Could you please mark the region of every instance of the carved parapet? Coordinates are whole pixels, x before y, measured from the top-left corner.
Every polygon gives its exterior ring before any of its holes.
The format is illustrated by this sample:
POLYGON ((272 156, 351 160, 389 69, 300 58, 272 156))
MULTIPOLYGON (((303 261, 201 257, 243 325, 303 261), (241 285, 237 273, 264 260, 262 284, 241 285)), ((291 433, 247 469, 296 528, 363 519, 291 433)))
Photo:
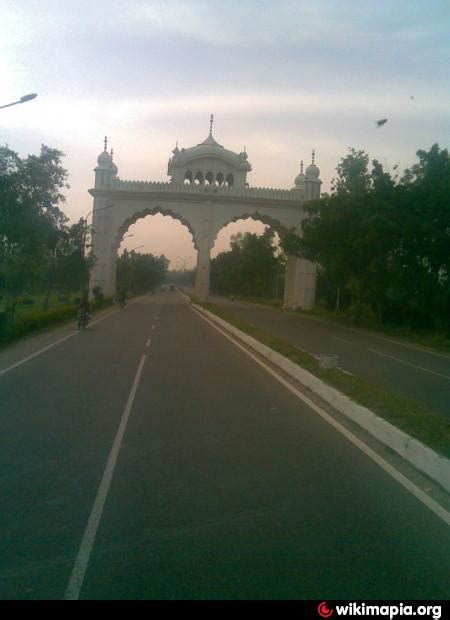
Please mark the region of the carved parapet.
POLYGON ((110 185, 111 189, 127 191, 141 191, 176 192, 182 194, 217 194, 229 196, 287 200, 295 202, 303 200, 303 196, 299 196, 299 193, 289 190, 274 188, 244 187, 207 185, 199 184, 188 184, 171 182, 149 181, 136 181, 122 180, 115 178, 110 185))

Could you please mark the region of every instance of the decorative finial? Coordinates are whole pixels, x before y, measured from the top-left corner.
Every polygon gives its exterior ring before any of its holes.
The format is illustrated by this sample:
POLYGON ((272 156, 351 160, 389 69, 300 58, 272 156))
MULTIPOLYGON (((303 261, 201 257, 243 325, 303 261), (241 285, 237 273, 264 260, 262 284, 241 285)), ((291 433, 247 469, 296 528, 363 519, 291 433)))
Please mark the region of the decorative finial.
POLYGON ((111 149, 110 153, 111 157, 111 160, 113 160, 113 156, 114 152, 112 148, 111 149))
POLYGON ((107 149, 107 143, 108 141, 107 136, 105 136, 104 141, 104 150, 106 153, 107 149))
POLYGON ((312 163, 314 166, 315 160, 314 162, 315 158, 315 151, 313 148, 312 155, 312 163))
POLYGON ((212 136, 212 129, 213 123, 214 117, 213 119, 213 114, 211 114, 210 121, 210 136, 212 136))
POLYGON ((303 160, 301 160, 300 165, 300 173, 303 174, 303 160))

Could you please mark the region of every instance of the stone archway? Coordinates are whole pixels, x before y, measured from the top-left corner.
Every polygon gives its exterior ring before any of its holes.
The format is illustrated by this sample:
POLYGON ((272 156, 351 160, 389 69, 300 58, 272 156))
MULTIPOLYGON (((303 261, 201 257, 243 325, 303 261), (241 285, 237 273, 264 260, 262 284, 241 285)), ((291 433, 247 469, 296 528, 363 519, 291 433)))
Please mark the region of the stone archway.
MULTIPOLYGON (((303 162, 293 190, 251 188, 246 181, 246 175, 251 169, 245 150, 238 154, 226 149, 216 142, 212 135, 212 117, 210 134, 204 142, 187 149, 175 149, 168 165, 168 173, 173 179, 167 183, 157 182, 123 181, 117 177, 118 170, 106 148, 97 159, 98 165, 95 169, 95 187, 89 191, 94 198, 92 252, 96 260, 91 275, 90 290, 97 286, 108 296, 115 296, 116 256, 118 247, 126 229, 137 220, 150 214, 161 213, 177 219, 190 230, 197 253, 197 261, 195 291, 198 298, 204 301, 209 296, 210 254, 218 232, 229 223, 240 219, 253 218, 269 225, 277 231, 294 230, 301 234, 301 224, 306 215, 304 208, 305 201, 320 197, 319 170, 313 161, 303 175, 303 162)), ((285 305, 291 307, 314 305, 315 266, 291 255, 288 259, 285 292, 285 305)))

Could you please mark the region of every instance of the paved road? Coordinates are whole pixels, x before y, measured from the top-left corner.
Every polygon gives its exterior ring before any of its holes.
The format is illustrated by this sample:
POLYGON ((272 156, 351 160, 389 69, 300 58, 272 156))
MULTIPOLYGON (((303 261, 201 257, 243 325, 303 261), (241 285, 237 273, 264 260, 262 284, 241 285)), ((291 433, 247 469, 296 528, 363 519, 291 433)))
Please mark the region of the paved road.
MULTIPOLYGON (((62 342, 7 372, 8 354, 0 359, 0 502, 0 599, 61 599, 68 594, 83 599, 230 599, 447 598, 450 569, 449 527, 421 502, 228 340, 192 311, 179 294, 170 292, 145 297, 71 337, 71 327, 54 333, 62 342)), ((19 361, 16 349, 10 351, 10 361, 19 361)))
POLYGON ((411 399, 446 419, 450 419, 450 355, 433 351, 411 343, 406 343, 364 330, 354 329, 298 313, 287 312, 281 309, 215 296, 209 300, 233 312, 238 317, 317 356, 324 354, 338 354, 339 367, 355 375, 363 377, 374 383, 385 386, 393 392, 411 399))

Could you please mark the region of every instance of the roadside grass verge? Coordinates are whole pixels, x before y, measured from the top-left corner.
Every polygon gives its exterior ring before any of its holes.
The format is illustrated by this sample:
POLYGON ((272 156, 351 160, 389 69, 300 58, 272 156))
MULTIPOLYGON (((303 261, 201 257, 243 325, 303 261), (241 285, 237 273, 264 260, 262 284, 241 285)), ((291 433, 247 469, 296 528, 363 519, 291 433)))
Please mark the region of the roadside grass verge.
POLYGON ((200 303, 196 303, 282 355, 347 396, 357 403, 366 407, 395 426, 418 440, 446 458, 450 458, 450 423, 439 416, 425 409, 413 401, 394 394, 382 386, 370 383, 362 378, 348 375, 338 369, 326 370, 320 368, 319 363, 313 356, 296 348, 287 342, 243 321, 228 311, 208 302, 200 303))
MULTIPOLYGON (((78 307, 74 304, 63 304, 56 307, 51 307, 46 311, 32 308, 28 308, 17 316, 13 322, 7 321, 0 326, 0 347, 8 345, 28 335, 40 332, 58 325, 72 321, 75 321, 78 313, 78 307)), ((91 309, 93 313, 108 306, 112 305, 113 301, 110 297, 100 300, 91 302, 91 309)))

